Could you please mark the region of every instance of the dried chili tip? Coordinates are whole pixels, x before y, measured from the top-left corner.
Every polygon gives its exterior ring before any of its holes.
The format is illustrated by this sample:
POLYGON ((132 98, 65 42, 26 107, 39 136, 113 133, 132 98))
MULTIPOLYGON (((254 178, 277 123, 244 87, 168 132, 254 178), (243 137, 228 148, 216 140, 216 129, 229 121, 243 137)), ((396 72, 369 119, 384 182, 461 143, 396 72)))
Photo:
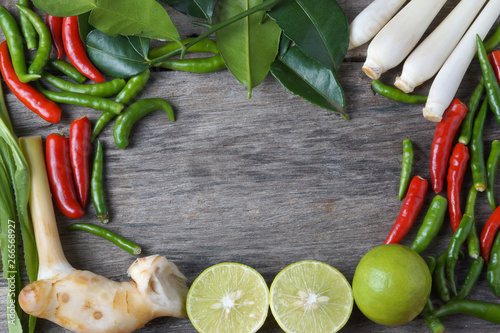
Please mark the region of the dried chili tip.
POLYGON ((409 186, 399 214, 389 234, 383 244, 388 244, 399 243, 410 230, 414 223, 423 205, 423 203, 428 186, 428 181, 417 174, 412 179, 409 186))
POLYGON ((435 193, 438 194, 443 190, 443 184, 447 171, 447 167, 453 141, 462 121, 467 113, 468 109, 467 105, 462 102, 457 98, 454 98, 447 109, 444 112, 442 120, 437 124, 431 149, 431 160, 430 171, 432 187, 435 193))

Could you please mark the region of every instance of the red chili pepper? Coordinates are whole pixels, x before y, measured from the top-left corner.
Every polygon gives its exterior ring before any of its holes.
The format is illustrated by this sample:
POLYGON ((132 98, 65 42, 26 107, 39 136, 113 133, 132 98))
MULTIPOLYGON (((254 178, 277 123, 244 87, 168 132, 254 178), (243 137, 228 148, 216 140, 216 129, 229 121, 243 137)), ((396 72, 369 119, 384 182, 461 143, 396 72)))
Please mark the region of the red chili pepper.
POLYGON ((422 207, 427 189, 428 185, 427 180, 417 175, 413 177, 410 183, 399 214, 388 236, 383 244, 399 243, 409 231, 413 225, 422 207))
POLYGON ((57 55, 57 59, 61 59, 64 54, 64 46, 62 40, 62 26, 63 18, 50 15, 46 15, 46 23, 50 31, 52 39, 52 43, 57 55))
POLYGON ((106 81, 102 75, 91 62, 86 53, 85 47, 81 39, 79 32, 78 20, 77 16, 72 16, 70 17, 64 17, 62 27, 62 38, 65 51, 68 58, 75 68, 77 68, 83 75, 96 82, 100 83, 106 81))
POLYGON ((436 127, 431 149, 431 156, 430 171, 432 187, 435 193, 440 193, 443 188, 444 179, 447 171, 447 166, 454 137, 468 109, 466 105, 456 98, 455 98, 450 105, 444 112, 442 120, 438 123, 436 127))
POLYGON ((80 218, 84 215, 84 211, 78 201, 75 189, 71 167, 69 147, 69 141, 64 135, 54 134, 50 134, 46 140, 46 160, 48 176, 51 190, 55 204, 60 211, 69 218, 76 219, 80 218))
POLYGON ((460 202, 460 194, 464 176, 467 168, 467 164, 469 157, 469 152, 467 147, 461 143, 457 143, 454 148, 450 158, 447 177, 447 188, 449 212, 452 228, 454 232, 459 227, 462 217, 460 202))
POLYGON ((88 197, 90 182, 89 159, 91 144, 91 124, 86 116, 81 118, 80 118, 73 121, 70 127, 70 136, 69 141, 70 153, 70 157, 76 191, 79 202, 83 209, 86 206, 88 197))
POLYGON ((62 111, 59 105, 49 100, 42 94, 28 83, 24 83, 19 80, 16 74, 10 58, 8 47, 6 41, 5 41, 0 44, 0 71, 8 87, 23 104, 42 118, 51 123, 57 124, 60 120, 62 111))
POLYGON ((488 59, 492 66, 498 81, 500 82, 500 50, 496 50, 488 54, 488 59))
POLYGON ((480 237, 480 249, 481 255, 485 261, 486 264, 488 264, 490 253, 492 247, 497 233, 500 228, 500 206, 498 206, 490 216, 486 222, 482 230, 480 237))

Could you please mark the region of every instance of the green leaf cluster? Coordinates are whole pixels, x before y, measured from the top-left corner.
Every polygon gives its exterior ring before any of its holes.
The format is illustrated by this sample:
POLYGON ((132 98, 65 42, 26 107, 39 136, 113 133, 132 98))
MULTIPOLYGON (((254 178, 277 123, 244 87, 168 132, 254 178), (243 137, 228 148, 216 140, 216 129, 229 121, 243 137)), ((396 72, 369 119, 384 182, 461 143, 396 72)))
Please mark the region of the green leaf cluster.
POLYGON ((182 0, 159 0, 168 6, 173 8, 180 12, 185 14, 190 17, 196 18, 203 19, 212 24, 212 18, 214 11, 214 0, 188 0, 190 1, 182 0))
POLYGON ((179 40, 179 34, 169 15, 163 6, 155 0, 122 0, 118 1, 114 0, 73 0, 69 1, 53 0, 34 0, 33 4, 45 13, 55 16, 64 17, 79 15, 88 13, 88 19, 90 24, 95 28, 112 36, 121 35, 130 35, 163 40, 179 40))
POLYGON ((344 93, 338 78, 338 74, 348 48, 349 26, 343 10, 335 0, 217 0, 137 0, 77 0, 65 3, 58 0, 33 0, 34 4, 44 12, 55 16, 80 15, 80 28, 88 49, 89 57, 102 72, 113 77, 127 78, 137 74, 152 66, 161 66, 161 62, 173 56, 183 57, 190 47, 205 38, 215 36, 218 48, 227 68, 238 81, 247 88, 249 98, 253 88, 259 85, 269 73, 293 93, 325 109, 339 113, 347 119, 344 93), (206 27, 206 32, 186 43, 180 40, 179 33, 170 18, 165 7, 176 10, 194 19, 193 23, 206 27), (151 38, 173 42, 175 46, 171 51, 153 59, 147 58, 151 38))

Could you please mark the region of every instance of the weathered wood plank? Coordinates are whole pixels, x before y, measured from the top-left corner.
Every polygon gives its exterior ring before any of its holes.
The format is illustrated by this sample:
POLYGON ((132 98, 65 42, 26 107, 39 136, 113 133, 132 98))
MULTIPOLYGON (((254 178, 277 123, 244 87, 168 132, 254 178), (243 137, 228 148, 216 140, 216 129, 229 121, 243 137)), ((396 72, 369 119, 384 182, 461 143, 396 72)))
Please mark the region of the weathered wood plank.
MULTIPOLYGON (((383 242, 402 204, 397 200, 402 141, 409 136, 416 145, 414 173, 429 178, 429 151, 435 125, 422 118, 420 106, 393 102, 371 93, 369 80, 361 71, 361 59, 366 49, 350 52, 340 74, 346 97, 351 121, 316 107, 290 93, 270 76, 254 91, 251 99, 246 98, 246 90, 226 71, 204 75, 175 72, 153 72, 150 83, 139 97, 166 97, 176 109, 177 122, 170 122, 162 112, 151 113, 134 127, 129 147, 120 151, 113 143, 111 123, 100 135, 105 151, 105 181, 111 216, 110 229, 143 245, 143 255, 161 254, 174 261, 192 282, 209 265, 227 261, 241 262, 258 269, 270 285, 275 275, 288 264, 305 259, 321 260, 335 266, 351 281, 358 260, 371 248, 383 242)), ((63 247, 71 264, 80 269, 86 269, 119 281, 127 280, 126 271, 135 258, 110 244, 89 234, 65 230, 72 221, 57 213, 63 247)), ((62 122, 57 125, 48 125, 20 104, 9 90, 4 89, 17 135, 46 135, 53 132, 69 133, 69 126, 72 120, 84 115, 95 121, 100 113, 89 109, 65 106, 62 122)), ((344 332, 424 332, 428 330, 420 318, 402 327, 393 328, 372 324, 356 308, 344 332)), ((187 319, 160 318, 147 325, 139 332, 196 332, 187 319)), ((448 331, 458 331, 466 327, 469 332, 488 332, 496 329, 493 325, 473 318, 455 316, 444 322, 448 331)), ((447 247, 452 230, 447 224, 424 256, 437 255, 447 247)), ((477 65, 473 65, 459 91, 459 96, 465 100, 476 84, 479 71, 477 65)), ((351 20, 368 2, 362 1, 339 1, 351 20)), ((471 297, 495 302, 483 277, 471 297)), ((485 132, 486 150, 491 141, 500 135, 494 120, 490 116, 485 132)), ((481 226, 491 212, 484 197, 480 196, 478 202, 478 222, 481 226)), ((37 332, 63 333, 67 331, 40 319, 37 332)), ((261 332, 281 332, 270 314, 261 332)), ((81 222, 97 223, 91 203, 81 222)), ((415 228, 402 243, 409 245, 416 234, 415 228)), ((7 331, 5 316, 0 316, 0 331, 7 331)), ((384 76, 390 82, 399 69, 395 69, 384 76)), ((458 279, 463 278, 466 267, 459 266, 458 279)), ((5 296, 6 282, 1 280, 0 293, 5 296)), ((0 297, 0 309, 5 309, 5 297, 0 297)), ((424 209, 429 205, 432 195, 428 194, 424 209)), ((419 89, 424 93, 429 88, 427 84, 419 89)), ((464 187, 471 183, 467 178, 464 187)))

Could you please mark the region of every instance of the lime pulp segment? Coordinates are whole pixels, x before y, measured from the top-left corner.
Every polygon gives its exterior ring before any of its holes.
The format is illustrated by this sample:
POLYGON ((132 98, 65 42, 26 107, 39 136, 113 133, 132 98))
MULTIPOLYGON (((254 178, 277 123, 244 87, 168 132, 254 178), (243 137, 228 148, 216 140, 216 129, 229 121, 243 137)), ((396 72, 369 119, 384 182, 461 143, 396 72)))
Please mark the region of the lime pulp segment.
POLYGON ((186 306, 188 315, 193 325, 201 333, 232 333, 237 332, 246 333, 256 332, 262 325, 267 317, 269 302, 269 289, 263 277, 254 269, 245 265, 236 263, 222 263, 210 267, 200 274, 193 283, 188 293, 186 306))
POLYGON ((280 327, 287 333, 296 332, 313 332, 317 333, 336 332, 342 328, 349 318, 353 307, 353 299, 351 286, 345 277, 336 269, 322 262, 308 260, 298 262, 287 267, 277 275, 271 286, 270 293, 270 300, 271 310, 280 327))

